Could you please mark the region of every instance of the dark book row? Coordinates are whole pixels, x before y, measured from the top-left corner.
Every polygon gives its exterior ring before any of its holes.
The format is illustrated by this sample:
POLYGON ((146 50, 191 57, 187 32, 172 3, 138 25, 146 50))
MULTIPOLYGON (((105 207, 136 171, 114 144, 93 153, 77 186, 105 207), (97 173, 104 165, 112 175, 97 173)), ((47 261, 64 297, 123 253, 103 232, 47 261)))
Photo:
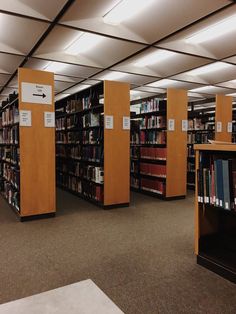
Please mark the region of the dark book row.
POLYGON ((15 105, 10 106, 3 110, 2 111, 2 125, 3 127, 9 125, 20 122, 19 121, 19 115, 18 104, 13 104, 15 105))
POLYGON ((165 100, 161 100, 157 98, 152 98, 152 99, 141 102, 140 111, 140 113, 147 113, 152 112, 165 111, 166 109, 166 102, 165 100))
POLYGON ((151 117, 146 116, 140 120, 140 129, 144 129, 161 128, 165 128, 166 126, 166 118, 163 116, 149 116, 151 117))
POLYGON ((0 160, 5 161, 11 163, 15 165, 19 165, 20 161, 20 151, 19 147, 12 146, 8 147, 7 145, 7 147, 3 146, 5 147, 0 147, 0 160))
POLYGON ((17 125, 15 125, 9 128, 3 128, 1 132, 0 130, 0 143, 3 144, 18 144, 19 142, 19 126, 17 125))
POLYGON ((12 184, 5 180, 3 179, 5 178, 0 178, 0 189, 2 194, 8 202, 11 205, 18 211, 20 211, 20 195, 19 193, 12 184))
POLYGON ((197 132, 193 133, 188 133, 187 138, 187 143, 190 144, 201 144, 208 143, 208 140, 214 140, 214 132, 197 132))
POLYGON ((57 174, 57 185, 71 191, 79 194, 85 197, 102 203, 103 201, 103 186, 101 185, 97 185, 92 182, 87 181, 85 180, 81 180, 80 178, 62 173, 58 171, 57 174))

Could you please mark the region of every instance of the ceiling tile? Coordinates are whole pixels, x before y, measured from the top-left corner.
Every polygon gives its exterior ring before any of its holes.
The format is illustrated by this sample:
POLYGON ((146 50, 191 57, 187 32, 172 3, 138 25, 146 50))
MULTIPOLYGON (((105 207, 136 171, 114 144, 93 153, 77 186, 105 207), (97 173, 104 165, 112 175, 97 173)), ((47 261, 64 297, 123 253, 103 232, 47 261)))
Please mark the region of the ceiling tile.
POLYGON ((169 88, 186 89, 186 90, 189 89, 199 87, 199 84, 186 82, 179 81, 168 79, 161 79, 163 80, 159 80, 146 85, 146 86, 151 87, 163 88, 164 89, 169 88))
POLYGON ((15 72, 15 71, 24 59, 23 57, 19 56, 12 55, 10 54, 0 53, 0 73, 11 74, 15 72))
POLYGON ((152 87, 146 86, 143 86, 135 88, 135 90, 146 92, 148 92, 158 94, 166 93, 166 90, 164 89, 152 87))
POLYGON ((47 59, 64 62, 95 67, 107 67, 121 60, 143 48, 143 45, 131 43, 121 40, 114 39, 89 33, 86 33, 60 26, 56 26, 53 30, 37 50, 34 55, 34 56, 47 59))
POLYGON ((190 82, 193 82, 205 84, 217 84, 218 82, 227 81, 234 79, 236 76, 236 66, 232 65, 222 62, 216 62, 218 63, 213 63, 209 65, 195 69, 191 71, 187 72, 171 77, 173 79, 182 80, 190 82), (201 71, 202 73, 199 72, 201 71))
POLYGON ((236 43, 235 39, 236 33, 236 29, 235 25, 236 21, 236 4, 218 13, 213 15, 206 19, 166 39, 157 44, 160 47, 167 48, 175 50, 189 53, 201 56, 203 56, 219 60, 235 54, 236 48, 236 43), (231 24, 232 16, 234 20, 231 24))
POLYGON ((44 22, 40 22, 25 18, 23 18, 6 14, 0 13, 0 29, 5 31, 0 31, 0 51, 24 55, 28 54, 43 33, 47 28, 49 24, 44 22))
POLYGON ((123 1, 122 6, 124 5, 125 11, 119 15, 119 25, 114 25, 115 21, 117 24, 117 20, 118 15, 117 10, 121 11, 120 0, 95 0, 91 1, 83 0, 77 0, 70 8, 63 17, 60 22, 74 27, 80 28, 136 41, 147 43, 152 43, 206 15, 228 4, 230 1, 222 0, 187 0, 180 0, 176 1, 170 0, 149 0, 141 1, 133 0, 123 1), (111 21, 111 15, 116 14, 116 20, 111 21), (114 24, 112 25, 103 22, 109 20, 114 24), (106 19, 102 18, 106 15, 106 19))
POLYGON ((41 19, 52 20, 53 20, 65 4, 68 1, 64 0, 48 1, 45 4, 45 1, 39 0, 1 0, 1 10, 12 12, 20 14, 37 18, 41 19))
POLYGON ((87 78, 95 74, 101 70, 99 69, 90 67, 74 65, 66 63, 49 61, 35 58, 31 58, 25 65, 25 67, 41 70, 49 70, 53 72, 56 74, 75 77, 80 78, 87 78))
POLYGON ((55 91, 55 93, 58 93, 72 86, 73 85, 75 84, 73 83, 64 82, 58 81, 54 81, 55 91))
POLYGON ((230 62, 231 63, 236 64, 236 56, 232 56, 232 57, 224 59, 224 61, 230 62))
POLYGON ((210 62, 209 60, 202 58, 185 55, 162 49, 151 48, 123 62, 112 68, 113 69, 121 71, 125 71, 140 74, 151 75, 157 77, 163 77, 173 75, 190 69, 202 65, 204 65, 210 62))
POLYGON ((139 85, 148 84, 146 83, 151 82, 156 79, 152 77, 151 77, 133 74, 115 71, 104 71, 99 74, 94 76, 93 78, 101 80, 111 80, 124 82, 132 84, 139 85))
POLYGON ((4 74, 0 74, 0 86, 4 86, 9 79, 10 77, 10 75, 4 74))
POLYGON ((3 95, 4 95, 8 96, 10 94, 16 92, 14 93, 18 93, 18 88, 13 88, 5 87, 2 93, 0 94, 3 95))
POLYGON ((58 81, 72 83, 78 83, 82 80, 84 79, 80 78, 79 78, 71 76, 59 75, 55 74, 54 77, 55 80, 58 81))
POLYGON ((229 94, 231 92, 232 94, 232 90, 225 88, 213 86, 208 85, 210 86, 199 87, 199 88, 192 89, 189 91, 193 93, 208 94, 229 94))
POLYGON ((228 88, 231 88, 236 89, 236 79, 232 80, 225 82, 219 83, 216 85, 228 88))
POLYGON ((155 93, 140 91, 141 90, 132 89, 134 90, 130 90, 130 97, 131 101, 145 98, 149 97, 153 97, 155 94, 155 93))

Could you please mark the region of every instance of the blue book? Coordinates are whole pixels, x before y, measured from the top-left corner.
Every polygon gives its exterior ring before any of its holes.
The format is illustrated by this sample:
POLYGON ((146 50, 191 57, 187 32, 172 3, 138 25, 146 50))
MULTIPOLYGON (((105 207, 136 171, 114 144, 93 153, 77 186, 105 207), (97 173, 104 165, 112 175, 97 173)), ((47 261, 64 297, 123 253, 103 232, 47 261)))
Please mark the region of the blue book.
POLYGON ((229 210, 231 209, 230 193, 230 189, 229 182, 230 182, 229 177, 229 164, 228 160, 222 160, 223 179, 223 189, 224 199, 224 203, 223 205, 224 209, 229 210))
POLYGON ((217 175, 217 179, 216 183, 217 185, 217 193, 219 202, 218 206, 223 207, 224 203, 224 198, 223 181, 223 168, 222 161, 221 159, 217 159, 216 162, 217 175))

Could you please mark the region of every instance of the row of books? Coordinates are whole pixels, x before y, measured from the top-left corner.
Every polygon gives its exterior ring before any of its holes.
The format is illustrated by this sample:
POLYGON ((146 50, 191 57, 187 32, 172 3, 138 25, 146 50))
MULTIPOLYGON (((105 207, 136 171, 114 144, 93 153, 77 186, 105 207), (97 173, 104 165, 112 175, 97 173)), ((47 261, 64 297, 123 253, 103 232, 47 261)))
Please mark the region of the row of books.
POLYGON ((188 145, 187 150, 187 156, 190 157, 194 157, 195 155, 194 146, 192 145, 188 145))
POLYGON ((208 123, 207 121, 203 121, 201 118, 197 118, 189 119, 188 122, 188 130, 209 130, 214 128, 214 123, 211 122, 214 122, 215 117, 208 117, 208 123))
POLYGON ((188 161, 187 164, 187 171, 190 172, 195 172, 195 163, 188 161))
POLYGON ((140 108, 140 113, 145 113, 161 111, 166 110, 166 102, 165 100, 161 100, 157 98, 152 98, 152 99, 142 102, 140 108))
POLYGON ((166 195, 165 194, 166 187, 165 182, 162 182, 158 180, 146 178, 142 178, 141 181, 141 188, 142 190, 150 192, 155 193, 162 195, 166 195))
POLYGON ((137 162, 133 161, 131 161, 130 165, 130 169, 131 173, 135 173, 138 174, 139 172, 139 166, 137 162))
POLYGON ((131 187, 138 189, 139 189, 139 185, 140 181, 139 178, 136 177, 131 175, 130 178, 130 183, 131 187))
POLYGON ((2 132, 1 130, 0 133, 0 144, 18 144, 19 142, 19 129, 18 125, 15 125, 9 128, 3 128, 2 132))
POLYGON ((163 131, 150 130, 149 132, 141 131, 140 134, 140 144, 166 144, 166 133, 167 132, 163 131))
POLYGON ((66 128, 66 117, 59 117, 61 118, 56 118, 55 124, 56 128, 56 130, 65 130, 66 128))
POLYGON ((140 165, 140 173, 143 174, 154 176, 161 177, 165 178, 166 176, 166 165, 155 164, 149 163, 145 163, 141 162, 140 165))
POLYGON ((19 189, 20 185, 20 174, 18 170, 16 170, 16 168, 8 164, 4 163, 3 164, 3 171, 2 176, 9 182, 17 189, 19 189))
POLYGON ((215 139, 214 138, 214 133, 212 132, 207 132, 201 133, 203 132, 197 133, 197 132, 195 133, 188 133, 187 136, 187 143, 190 144, 199 144, 208 143, 209 138, 211 140, 215 139))
POLYGON ((100 163, 103 162, 103 147, 99 146, 85 146, 85 147, 78 145, 74 146, 70 146, 62 148, 60 145, 57 145, 56 151, 56 155, 59 157, 64 157, 69 159, 73 159, 85 161, 96 162, 100 163))
POLYGON ((9 147, 0 147, 0 158, 3 162, 4 161, 11 163, 15 165, 19 165, 20 161, 20 151, 19 147, 16 147, 13 146, 9 147))
POLYGON ((83 138, 82 140, 83 144, 101 144, 103 140, 103 129, 99 128, 95 128, 97 129, 93 129, 85 130, 83 132, 83 138))
POLYGON ((88 181, 84 181, 77 177, 68 175, 58 172, 57 175, 57 184, 76 193, 78 193, 86 197, 99 202, 103 202, 104 193, 103 190, 103 186, 101 185, 96 185, 91 182, 88 181))
POLYGON ((166 126, 166 118, 163 116, 151 116, 149 117, 147 116, 140 120, 140 129, 144 129, 161 128, 165 128, 166 126))
POLYGON ((140 158, 146 159, 161 160, 166 160, 166 156, 167 152, 166 148, 162 148, 148 147, 140 147, 140 158))
POLYGON ((18 105, 15 105, 8 107, 2 111, 2 125, 3 127, 9 125, 16 123, 19 123, 19 114, 18 105))
POLYGON ((86 127, 93 127, 102 125, 102 117, 104 116, 98 113, 94 113, 90 112, 90 113, 83 115, 83 125, 84 129, 86 127))
POLYGON ((226 210, 236 210, 236 159, 222 159, 214 156, 211 158, 201 153, 200 154, 200 167, 197 172, 198 180, 198 202, 211 205, 220 207, 226 210))
POLYGON ((15 207, 15 209, 19 211, 20 209, 20 195, 18 191, 12 186, 12 184, 6 181, 3 181, 1 186, 2 192, 4 196, 7 200, 9 204, 15 207))

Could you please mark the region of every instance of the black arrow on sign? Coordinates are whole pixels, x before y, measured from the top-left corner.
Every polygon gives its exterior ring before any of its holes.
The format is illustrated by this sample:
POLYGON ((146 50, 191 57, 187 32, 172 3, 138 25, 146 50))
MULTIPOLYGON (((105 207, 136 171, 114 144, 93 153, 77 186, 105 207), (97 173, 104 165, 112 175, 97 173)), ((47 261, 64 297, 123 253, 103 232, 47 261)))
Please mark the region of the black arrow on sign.
POLYGON ((33 96, 38 96, 44 98, 47 96, 43 93, 44 94, 33 94, 33 96))

